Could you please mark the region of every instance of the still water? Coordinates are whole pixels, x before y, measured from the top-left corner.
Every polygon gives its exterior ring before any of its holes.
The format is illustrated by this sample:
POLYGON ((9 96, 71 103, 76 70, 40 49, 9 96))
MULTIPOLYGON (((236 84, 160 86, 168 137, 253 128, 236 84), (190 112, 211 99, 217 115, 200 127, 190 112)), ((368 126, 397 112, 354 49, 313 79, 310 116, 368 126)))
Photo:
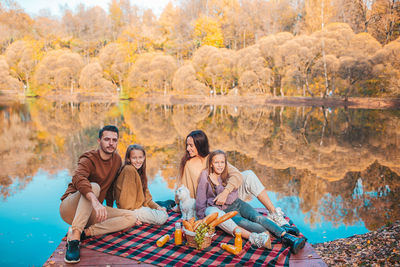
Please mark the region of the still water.
MULTIPOLYGON (((160 105, 135 102, 122 102, 117 104, 52 102, 36 99, 22 103, 18 102, 3 103, 0 108, 0 134, 2 142, 0 157, 0 228, 1 266, 41 266, 59 244, 68 227, 61 219, 58 212, 61 197, 71 179, 71 175, 80 154, 88 149, 96 148, 98 129, 107 124, 116 124, 120 129, 119 153, 123 156, 127 146, 132 143, 139 143, 145 146, 148 154, 147 165, 150 181, 150 190, 155 200, 172 199, 179 161, 184 149, 184 138, 191 130, 202 129, 208 134, 212 149, 222 149, 228 152, 229 161, 241 170, 252 169, 264 184, 273 203, 283 209, 299 227, 312 243, 328 241, 374 230, 400 218, 400 130, 400 110, 363 110, 336 108, 330 109, 315 107, 270 107, 191 105, 160 105)), ((263 206, 254 198, 250 203, 257 208, 263 206)))

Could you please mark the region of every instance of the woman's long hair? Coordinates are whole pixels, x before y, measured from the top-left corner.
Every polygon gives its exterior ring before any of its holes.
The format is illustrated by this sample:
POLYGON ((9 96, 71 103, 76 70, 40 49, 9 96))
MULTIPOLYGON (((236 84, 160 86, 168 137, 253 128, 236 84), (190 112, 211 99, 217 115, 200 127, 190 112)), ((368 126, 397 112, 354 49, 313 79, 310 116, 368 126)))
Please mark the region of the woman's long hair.
POLYGON ((210 174, 214 172, 212 165, 212 161, 215 156, 218 155, 223 155, 225 159, 225 167, 221 175, 220 176, 222 181, 222 185, 225 187, 227 185, 229 177, 227 165, 227 157, 225 152, 221 150, 216 150, 211 152, 208 159, 207 164, 208 173, 210 174))
POLYGON ((146 173, 146 159, 147 159, 145 150, 144 149, 141 145, 135 144, 131 145, 129 145, 126 152, 125 157, 124 168, 126 165, 130 165, 132 164, 130 160, 131 151, 135 150, 139 150, 143 152, 145 158, 143 163, 142 165, 137 171, 140 177, 142 184, 143 192, 144 194, 147 188, 147 183, 148 181, 146 173))
POLYGON ((186 163, 190 158, 190 156, 187 150, 187 141, 188 137, 192 137, 199 156, 204 157, 205 157, 210 153, 209 148, 209 144, 207 136, 202 130, 196 130, 189 133, 185 140, 185 153, 181 160, 180 167, 180 180, 183 175, 184 169, 186 163))

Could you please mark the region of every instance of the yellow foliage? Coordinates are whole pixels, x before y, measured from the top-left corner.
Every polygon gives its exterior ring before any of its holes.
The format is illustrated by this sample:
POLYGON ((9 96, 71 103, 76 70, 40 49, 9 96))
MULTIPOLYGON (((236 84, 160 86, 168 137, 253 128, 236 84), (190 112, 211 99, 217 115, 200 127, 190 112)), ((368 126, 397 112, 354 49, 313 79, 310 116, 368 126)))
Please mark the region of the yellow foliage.
POLYGON ((205 16, 201 16, 195 21, 194 26, 194 39, 198 46, 208 45, 216 47, 223 47, 223 36, 220 24, 216 19, 209 17, 205 16))
POLYGON ((58 150, 60 151, 64 151, 65 139, 65 137, 57 135, 56 137, 55 135, 55 143, 57 147, 58 150))
POLYGON ((44 131, 38 131, 37 134, 37 138, 40 140, 45 140, 49 137, 49 133, 44 131))

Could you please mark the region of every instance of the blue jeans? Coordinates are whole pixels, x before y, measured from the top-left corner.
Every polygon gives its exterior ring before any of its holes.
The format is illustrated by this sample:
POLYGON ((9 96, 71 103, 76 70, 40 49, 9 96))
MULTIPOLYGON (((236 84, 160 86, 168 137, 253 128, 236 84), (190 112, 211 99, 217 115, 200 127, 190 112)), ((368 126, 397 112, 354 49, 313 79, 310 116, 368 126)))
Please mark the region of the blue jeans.
POLYGON ((224 210, 226 213, 232 211, 238 211, 238 214, 232 218, 235 223, 245 229, 251 232, 255 232, 259 233, 263 232, 268 231, 277 237, 281 237, 284 230, 274 222, 269 219, 258 212, 252 207, 247 203, 240 199, 237 199, 228 207, 224 210))

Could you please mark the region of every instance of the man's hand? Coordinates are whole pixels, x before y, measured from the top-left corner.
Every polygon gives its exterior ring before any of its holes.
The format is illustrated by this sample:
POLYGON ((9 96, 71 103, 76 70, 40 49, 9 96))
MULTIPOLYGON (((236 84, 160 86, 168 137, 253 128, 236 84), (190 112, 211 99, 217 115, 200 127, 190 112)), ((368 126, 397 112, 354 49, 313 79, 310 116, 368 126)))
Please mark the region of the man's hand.
POLYGON ((220 193, 220 194, 215 197, 214 201, 216 205, 224 205, 229 194, 229 191, 225 189, 225 190, 220 193))
POLYGON ((135 226, 139 226, 143 224, 138 218, 135 223, 135 226))
POLYGON ((96 196, 91 192, 89 192, 86 196, 87 199, 90 200, 91 203, 96 215, 96 222, 102 222, 106 220, 107 218, 107 212, 106 207, 101 204, 98 200, 96 196))

